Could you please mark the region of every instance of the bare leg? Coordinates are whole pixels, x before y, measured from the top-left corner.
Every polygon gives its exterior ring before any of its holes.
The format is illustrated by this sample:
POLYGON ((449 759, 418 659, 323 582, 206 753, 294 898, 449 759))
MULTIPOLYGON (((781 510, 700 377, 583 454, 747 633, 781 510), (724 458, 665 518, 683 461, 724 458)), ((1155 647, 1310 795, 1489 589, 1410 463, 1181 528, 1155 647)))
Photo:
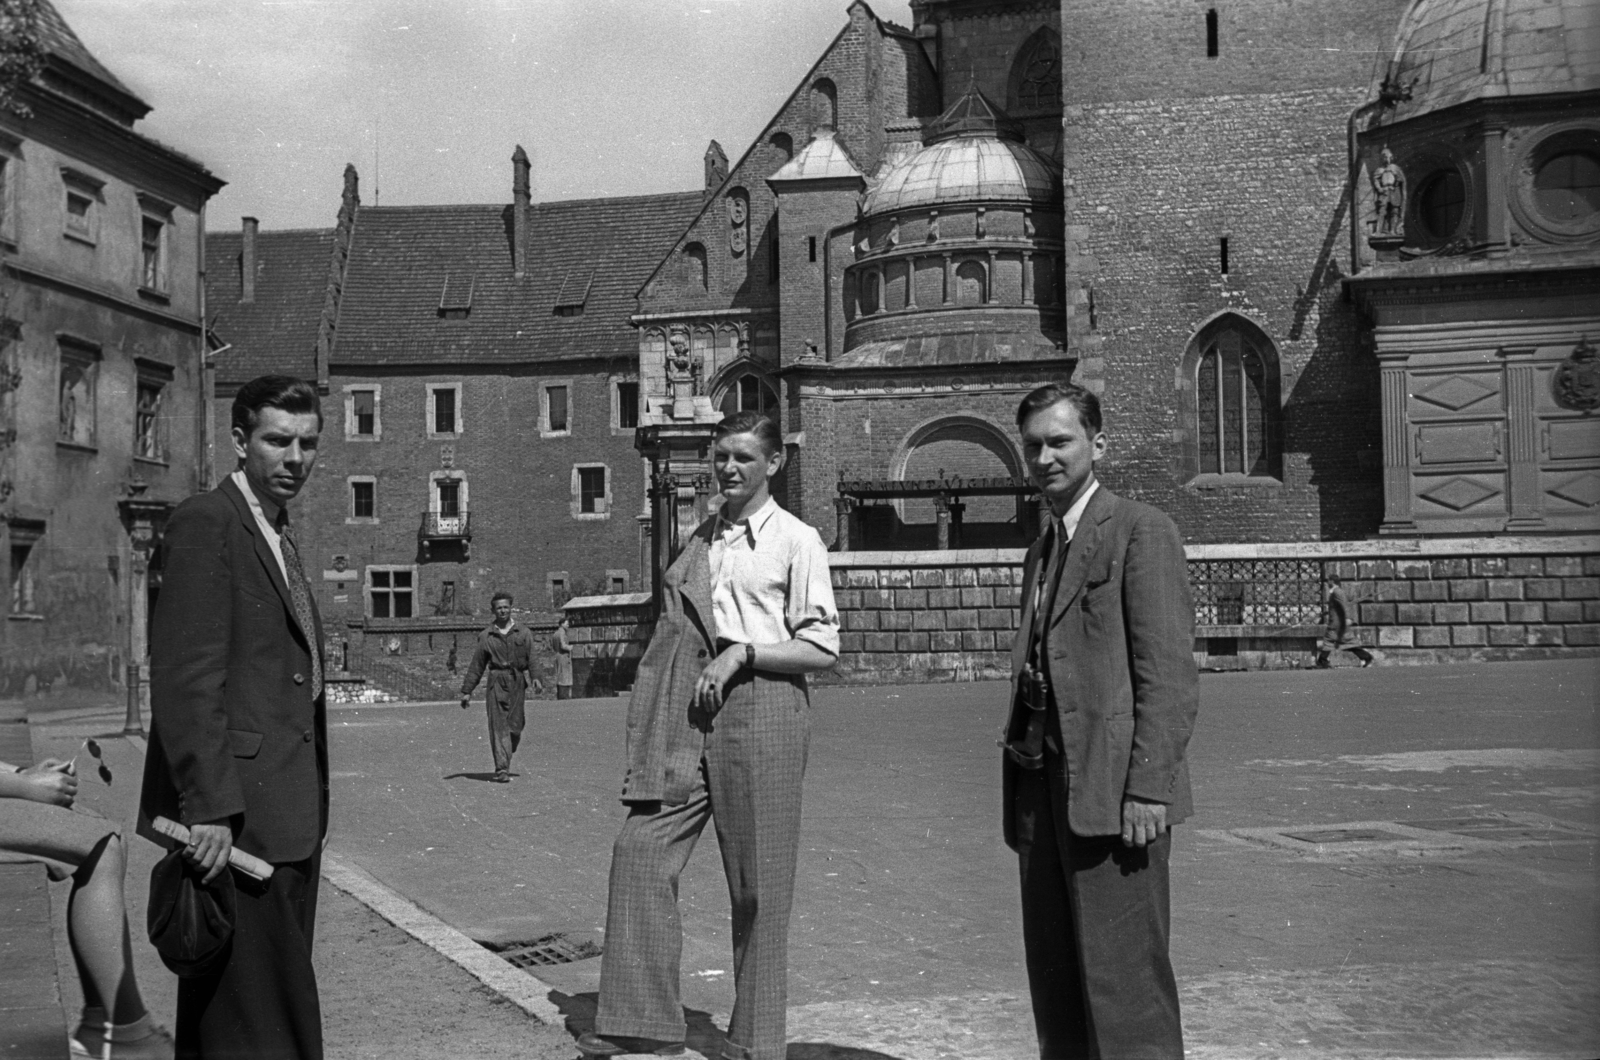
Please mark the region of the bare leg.
POLYGON ((133 971, 130 937, 124 903, 125 853, 120 837, 111 834, 76 871, 68 911, 68 938, 82 985, 86 1008, 109 1009, 110 1020, 121 1025, 137 1021, 146 1014, 133 971))

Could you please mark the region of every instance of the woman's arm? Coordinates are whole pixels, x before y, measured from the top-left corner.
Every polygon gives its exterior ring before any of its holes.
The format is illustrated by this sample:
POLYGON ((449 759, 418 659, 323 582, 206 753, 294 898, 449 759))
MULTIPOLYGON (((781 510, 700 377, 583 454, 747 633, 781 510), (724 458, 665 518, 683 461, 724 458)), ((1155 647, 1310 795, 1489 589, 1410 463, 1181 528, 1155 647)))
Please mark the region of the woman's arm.
POLYGON ((78 778, 70 772, 70 763, 48 759, 36 766, 23 768, 0 762, 0 798, 15 798, 45 803, 70 808, 75 798, 78 778))

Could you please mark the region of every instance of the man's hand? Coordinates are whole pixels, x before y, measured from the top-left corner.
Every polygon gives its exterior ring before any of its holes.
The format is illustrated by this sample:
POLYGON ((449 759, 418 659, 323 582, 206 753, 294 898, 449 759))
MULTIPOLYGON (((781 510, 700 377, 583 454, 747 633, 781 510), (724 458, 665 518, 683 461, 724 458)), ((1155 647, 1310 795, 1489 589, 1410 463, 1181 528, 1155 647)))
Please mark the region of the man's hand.
POLYGON ((232 848, 232 829, 224 819, 219 822, 191 825, 189 841, 184 850, 184 855, 191 865, 205 872, 202 882, 208 884, 227 869, 229 855, 232 848))
POLYGON ((460 698, 460 704, 462 709, 467 709, 470 704, 470 695, 462 695, 460 698))
POLYGON ((733 643, 708 664, 697 681, 695 692, 695 705, 709 717, 714 717, 723 704, 727 683, 735 677, 742 666, 745 653, 745 644, 733 643))
POLYGON ((1125 794, 1122 805, 1122 821, 1121 838, 1126 847, 1142 848, 1159 838, 1167 829, 1166 816, 1167 808, 1166 804, 1144 800, 1125 794))
POLYGON ((78 787, 78 780, 72 769, 72 763, 53 759, 47 759, 38 764, 21 770, 19 775, 27 779, 29 783, 24 790, 24 797, 30 800, 70 809, 75 799, 78 787))

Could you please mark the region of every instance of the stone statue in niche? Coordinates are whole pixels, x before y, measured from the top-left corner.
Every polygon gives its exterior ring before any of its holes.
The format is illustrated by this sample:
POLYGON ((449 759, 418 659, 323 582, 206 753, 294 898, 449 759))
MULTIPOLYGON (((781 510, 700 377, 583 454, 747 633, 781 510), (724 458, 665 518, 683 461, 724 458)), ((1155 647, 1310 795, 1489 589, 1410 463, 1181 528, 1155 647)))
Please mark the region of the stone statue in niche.
POLYGON ((745 253, 748 245, 748 203, 742 195, 733 195, 728 198, 728 208, 730 228, 730 250, 735 257, 745 253))
POLYGON ((666 361, 666 373, 669 395, 674 399, 694 397, 697 392, 696 382, 697 372, 696 358, 691 354, 689 336, 683 332, 674 332, 669 339, 670 347, 666 361))
POLYGON ((1577 411, 1590 412, 1600 407, 1600 359, 1595 348, 1584 337, 1552 375, 1552 390, 1555 401, 1561 407, 1577 411))
POLYGON ((927 233, 927 242, 937 242, 940 237, 940 219, 938 210, 930 210, 927 233))
POLYGON ((896 246, 900 243, 899 222, 897 217, 892 219, 888 233, 885 241, 887 246, 892 247, 896 246))
POLYGON ((1382 149, 1381 156, 1382 165, 1372 174, 1371 180, 1374 196, 1374 211, 1373 234, 1380 237, 1392 237, 1403 236, 1406 199, 1406 180, 1403 170, 1395 163, 1392 151, 1387 146, 1382 149))

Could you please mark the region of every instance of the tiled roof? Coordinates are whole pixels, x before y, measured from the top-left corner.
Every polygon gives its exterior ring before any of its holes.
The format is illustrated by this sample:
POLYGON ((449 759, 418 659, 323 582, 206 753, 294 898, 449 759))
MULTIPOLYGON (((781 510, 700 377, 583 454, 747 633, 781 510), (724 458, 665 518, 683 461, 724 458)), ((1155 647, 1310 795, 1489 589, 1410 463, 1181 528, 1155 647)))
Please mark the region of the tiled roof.
POLYGON ((336 365, 459 363, 522 363, 579 357, 634 356, 638 338, 627 318, 637 310, 636 290, 702 206, 700 192, 534 204, 529 210, 528 266, 523 280, 512 275, 511 205, 362 207, 357 214, 332 361, 336 365), (471 286, 471 306, 466 315, 441 315, 441 298, 448 284, 452 295, 471 286), (557 304, 572 305, 582 295, 582 313, 555 314, 557 304))
POLYGON ((38 28, 45 49, 52 55, 69 63, 121 93, 138 102, 137 96, 92 55, 49 0, 41 0, 39 7, 40 14, 38 28))
POLYGON ((240 302, 240 261, 242 236, 240 232, 214 233, 207 235, 207 311, 217 338, 233 347, 215 356, 218 385, 239 384, 263 374, 285 374, 306 378, 316 377, 315 354, 319 319, 324 301, 335 231, 326 229, 261 232, 256 236, 257 272, 254 302, 240 302))
MULTIPOLYGON (((1600 25, 1594 0, 1415 0, 1397 33, 1394 57, 1384 78, 1411 93, 1383 117, 1387 124, 1480 98, 1535 95, 1592 90, 1600 86, 1600 25)), ((1373 85, 1371 98, 1376 99, 1381 85, 1373 85)))

